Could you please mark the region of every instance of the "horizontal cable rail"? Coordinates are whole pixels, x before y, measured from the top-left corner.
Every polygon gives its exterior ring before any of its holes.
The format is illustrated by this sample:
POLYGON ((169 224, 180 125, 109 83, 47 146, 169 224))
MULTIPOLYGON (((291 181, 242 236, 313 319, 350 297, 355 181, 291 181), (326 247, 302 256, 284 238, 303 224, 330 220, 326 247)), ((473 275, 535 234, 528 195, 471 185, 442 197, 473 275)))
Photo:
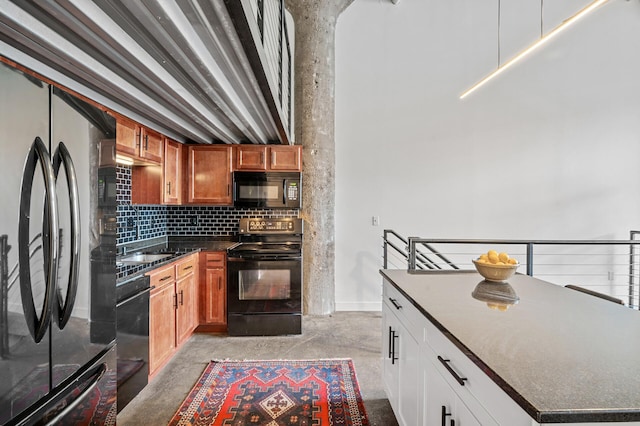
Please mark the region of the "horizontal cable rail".
POLYGON ((433 239, 413 237, 404 238, 393 230, 385 230, 383 238, 383 264, 386 269, 405 269, 416 272, 434 270, 475 270, 472 260, 491 249, 507 253, 518 260, 520 267, 518 272, 537 277, 558 285, 574 285, 624 300, 629 307, 636 309, 640 306, 640 231, 631 231, 630 240, 543 240, 433 239))

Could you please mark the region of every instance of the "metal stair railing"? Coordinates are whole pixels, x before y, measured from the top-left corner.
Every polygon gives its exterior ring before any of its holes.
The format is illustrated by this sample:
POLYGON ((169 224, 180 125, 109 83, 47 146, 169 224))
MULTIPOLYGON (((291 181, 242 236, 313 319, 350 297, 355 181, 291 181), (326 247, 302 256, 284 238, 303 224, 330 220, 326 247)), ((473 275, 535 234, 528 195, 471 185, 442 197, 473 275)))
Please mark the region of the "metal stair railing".
POLYGON ((630 240, 544 240, 434 239, 411 237, 406 239, 393 230, 385 230, 383 236, 383 263, 385 270, 390 267, 390 257, 395 260, 392 267, 398 269, 406 269, 412 273, 421 273, 436 270, 474 270, 472 259, 489 249, 508 252, 519 259, 525 273, 561 285, 580 285, 616 298, 625 299, 630 308, 638 309, 640 304, 640 239, 640 231, 631 231, 630 240))

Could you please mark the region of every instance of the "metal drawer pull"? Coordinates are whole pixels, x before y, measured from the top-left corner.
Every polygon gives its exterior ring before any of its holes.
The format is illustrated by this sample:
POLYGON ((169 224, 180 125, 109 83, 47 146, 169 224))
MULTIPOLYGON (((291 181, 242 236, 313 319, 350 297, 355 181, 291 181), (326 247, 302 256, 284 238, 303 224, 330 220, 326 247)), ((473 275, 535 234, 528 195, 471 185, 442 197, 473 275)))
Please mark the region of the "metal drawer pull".
POLYGON ((397 304, 397 299, 396 299, 389 297, 389 299, 396 309, 398 309, 398 310, 402 308, 402 304, 401 306, 398 302, 397 304))
POLYGON ((391 357, 392 364, 394 364, 396 363, 394 362, 399 360, 399 356, 397 356, 396 349, 396 339, 400 340, 399 339, 399 335, 394 331, 393 332, 393 344, 392 359, 391 357))
POLYGON ((388 354, 388 358, 390 359, 392 358, 393 348, 392 350, 393 340, 393 331, 391 326, 389 326, 389 341, 388 350, 389 348, 388 354))
POLYGON ((465 386, 465 381, 469 380, 465 377, 461 377, 451 368, 449 359, 444 359, 440 356, 438 355, 437 357, 438 359, 461 386, 465 386))
POLYGON ((185 271, 193 268, 193 265, 190 265, 185 267, 184 266, 183 271, 185 271))
POLYGON ((158 280, 161 282, 165 281, 172 278, 172 277, 173 276, 170 275, 166 276, 158 280))
MULTIPOLYGON (((443 404, 442 408, 441 423, 442 426, 446 426, 446 417, 453 415, 451 414, 453 413, 448 413, 446 412, 446 408, 443 404)), ((455 426, 455 422, 452 418, 451 420, 451 426, 455 426)))

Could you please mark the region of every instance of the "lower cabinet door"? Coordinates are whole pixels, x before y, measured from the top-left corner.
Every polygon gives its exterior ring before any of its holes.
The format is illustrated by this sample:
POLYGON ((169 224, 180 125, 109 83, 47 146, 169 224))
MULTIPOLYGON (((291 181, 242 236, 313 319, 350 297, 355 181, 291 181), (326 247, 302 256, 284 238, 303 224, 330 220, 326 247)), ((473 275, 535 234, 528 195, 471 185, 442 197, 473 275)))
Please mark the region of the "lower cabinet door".
POLYGON ((196 316, 197 298, 195 280, 194 274, 191 274, 176 282, 177 307, 176 314, 176 328, 177 346, 181 345, 190 336, 196 325, 196 316))
POLYGON ((419 345, 414 338, 385 304, 383 308, 383 380, 386 393, 400 426, 412 426, 421 424, 423 401, 422 384, 419 373, 419 345))
POLYGON ((422 424, 427 425, 462 426, 481 426, 481 424, 440 374, 433 363, 429 359, 424 359, 423 364, 423 378, 426 391, 425 399, 426 401, 424 421, 422 424))
POLYGON ((394 347, 396 343, 398 330, 398 322, 394 315, 390 313, 385 304, 383 304, 382 321, 383 349, 382 358, 383 356, 383 385, 389 401, 397 417, 398 403, 399 379, 399 370, 397 361, 395 360, 394 347))
POLYGON ((173 353, 175 349, 175 336, 176 336, 174 299, 175 293, 175 289, 174 282, 159 289, 154 289, 150 295, 149 322, 150 320, 149 339, 149 374, 152 375, 173 353))

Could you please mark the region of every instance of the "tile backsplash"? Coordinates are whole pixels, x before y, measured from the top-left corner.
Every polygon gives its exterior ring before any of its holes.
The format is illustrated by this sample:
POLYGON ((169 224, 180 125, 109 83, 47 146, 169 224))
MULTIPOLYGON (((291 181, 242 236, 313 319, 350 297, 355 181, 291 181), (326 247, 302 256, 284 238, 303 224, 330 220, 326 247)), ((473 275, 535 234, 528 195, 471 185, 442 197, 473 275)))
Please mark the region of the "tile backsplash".
POLYGON ((126 166, 117 166, 117 211, 118 233, 117 244, 125 244, 141 240, 167 236, 203 236, 232 237, 237 234, 239 219, 255 217, 299 217, 299 209, 267 209, 239 208, 224 206, 174 206, 152 205, 131 205, 131 168, 126 166))

